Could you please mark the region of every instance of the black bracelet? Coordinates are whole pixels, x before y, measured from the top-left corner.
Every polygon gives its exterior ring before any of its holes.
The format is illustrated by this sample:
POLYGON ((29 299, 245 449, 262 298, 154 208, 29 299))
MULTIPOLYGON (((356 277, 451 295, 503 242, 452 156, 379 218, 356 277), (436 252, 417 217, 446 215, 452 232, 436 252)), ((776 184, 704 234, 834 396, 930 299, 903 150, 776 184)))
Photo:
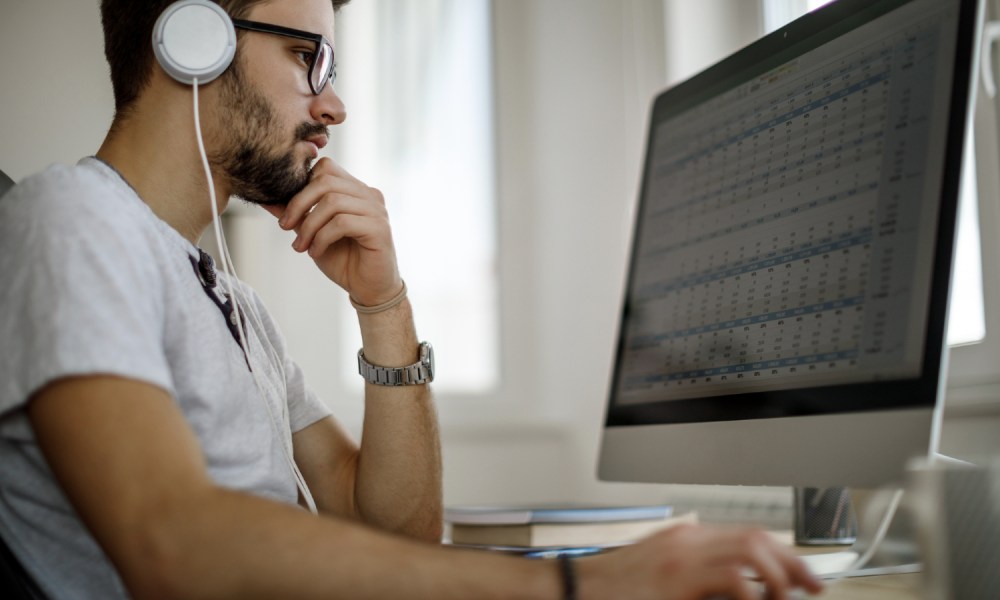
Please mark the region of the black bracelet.
POLYGON ((576 579, 575 568, 571 557, 565 554, 560 554, 557 559, 563 588, 563 600, 577 600, 576 586, 576 579))

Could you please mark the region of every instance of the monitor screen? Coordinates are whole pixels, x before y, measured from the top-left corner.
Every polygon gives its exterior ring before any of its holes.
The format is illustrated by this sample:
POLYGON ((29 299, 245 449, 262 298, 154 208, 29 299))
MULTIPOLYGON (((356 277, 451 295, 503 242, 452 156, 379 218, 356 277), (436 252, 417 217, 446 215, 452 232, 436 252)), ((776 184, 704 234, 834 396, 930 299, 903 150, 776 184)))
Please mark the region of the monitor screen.
POLYGON ((977 2, 956 0, 842 0, 798 20, 655 98, 601 456, 601 478, 684 482, 688 468, 620 466, 623 461, 655 462, 656 453, 678 451, 677 444, 718 448, 708 455, 733 463, 725 467, 701 466, 697 482, 780 484, 874 484, 900 472, 907 456, 928 448, 942 373, 943 343, 962 149, 967 120, 977 2), (822 450, 789 461, 782 456, 818 443, 831 453, 837 441, 853 447, 849 461, 886 455, 891 465, 876 475, 854 475, 843 463, 824 476, 822 450), (877 429, 892 423, 911 431, 902 440, 876 436, 877 429), (810 472, 801 478, 790 475, 789 466, 810 472), (712 436, 736 437, 731 447, 712 436))

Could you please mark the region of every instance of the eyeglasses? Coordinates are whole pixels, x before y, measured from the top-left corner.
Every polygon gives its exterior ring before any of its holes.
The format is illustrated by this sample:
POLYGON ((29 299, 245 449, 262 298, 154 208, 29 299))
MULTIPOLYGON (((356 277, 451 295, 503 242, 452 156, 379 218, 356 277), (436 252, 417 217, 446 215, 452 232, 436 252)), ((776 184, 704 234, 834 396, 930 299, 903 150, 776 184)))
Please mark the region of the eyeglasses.
POLYGON ((314 95, 319 95, 329 81, 332 85, 336 78, 336 64, 334 58, 334 50, 332 44, 322 35, 286 27, 265 23, 247 20, 233 19, 234 27, 246 30, 277 35, 310 41, 316 43, 316 50, 313 54, 309 64, 308 79, 311 90, 314 95))

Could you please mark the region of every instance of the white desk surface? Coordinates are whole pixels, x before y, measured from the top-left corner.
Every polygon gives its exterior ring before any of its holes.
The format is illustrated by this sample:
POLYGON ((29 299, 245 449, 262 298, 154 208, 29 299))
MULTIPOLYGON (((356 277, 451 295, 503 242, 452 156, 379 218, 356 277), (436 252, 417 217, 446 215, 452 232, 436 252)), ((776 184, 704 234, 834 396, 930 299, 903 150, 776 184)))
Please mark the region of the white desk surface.
MULTIPOLYGON (((919 600, 923 599, 922 592, 923 573, 909 573, 907 574, 879 575, 847 578, 828 582, 825 592, 815 598, 825 600, 867 600, 871 599, 886 600, 919 600)), ((801 554, 811 554, 829 552, 836 552, 844 550, 844 546, 830 547, 799 547, 795 549, 801 554)), ((789 542, 792 535, 788 534, 789 542)))
POLYGON ((922 579, 922 575, 918 573, 899 575, 887 575, 851 578, 838 581, 829 585, 824 593, 815 597, 825 600, 918 600, 922 598, 920 587, 922 579))

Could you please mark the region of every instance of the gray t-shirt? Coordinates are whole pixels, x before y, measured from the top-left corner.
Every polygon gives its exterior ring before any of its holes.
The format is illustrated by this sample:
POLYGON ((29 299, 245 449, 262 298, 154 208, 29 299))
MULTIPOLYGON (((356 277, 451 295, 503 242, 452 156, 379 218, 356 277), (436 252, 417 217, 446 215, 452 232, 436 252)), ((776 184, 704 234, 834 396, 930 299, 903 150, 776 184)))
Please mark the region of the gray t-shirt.
POLYGON ((291 434, 328 415, 330 410, 305 386, 300 368, 287 356, 285 343, 259 298, 243 283, 241 288, 260 316, 262 331, 247 320, 251 361, 271 408, 269 416, 243 352, 229 330, 222 312, 205 292, 190 259, 199 257, 199 250, 157 217, 115 171, 94 158, 83 159, 75 167, 55 166, 22 182, 0 200, 0 474, 0 530, 4 539, 46 593, 55 598, 111 598, 128 596, 112 567, 59 488, 38 447, 25 410, 26 401, 45 384, 74 375, 109 374, 146 382, 169 391, 200 441, 211 478, 222 486, 293 504, 298 493, 280 444, 290 444, 291 434), (284 366, 285 385, 261 343, 265 337, 284 366))

